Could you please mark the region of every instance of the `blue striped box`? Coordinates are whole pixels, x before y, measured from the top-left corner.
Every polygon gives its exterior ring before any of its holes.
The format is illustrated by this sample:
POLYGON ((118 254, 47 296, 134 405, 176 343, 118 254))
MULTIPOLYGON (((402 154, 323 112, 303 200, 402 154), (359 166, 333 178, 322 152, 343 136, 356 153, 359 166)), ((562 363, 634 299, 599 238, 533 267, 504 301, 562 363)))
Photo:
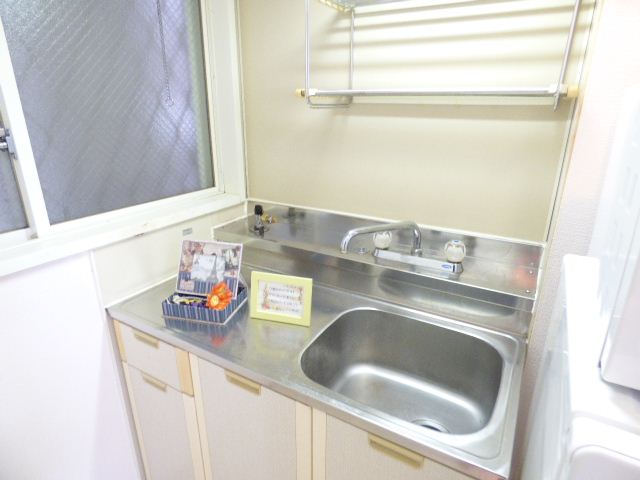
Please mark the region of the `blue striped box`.
POLYGON ((226 324, 247 300, 247 287, 241 283, 238 285, 238 294, 224 310, 218 310, 181 304, 175 304, 170 301, 171 297, 165 299, 162 303, 163 317, 170 319, 177 319, 221 325, 226 324))

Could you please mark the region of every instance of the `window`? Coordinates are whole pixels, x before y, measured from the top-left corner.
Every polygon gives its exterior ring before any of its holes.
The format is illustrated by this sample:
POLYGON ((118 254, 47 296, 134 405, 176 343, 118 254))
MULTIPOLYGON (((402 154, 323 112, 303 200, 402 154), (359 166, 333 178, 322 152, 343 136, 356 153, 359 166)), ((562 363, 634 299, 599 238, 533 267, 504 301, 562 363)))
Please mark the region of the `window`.
MULTIPOLYGON (((199 2, 194 0, 113 0, 53 1, 47 0, 0 1, 0 12, 49 222, 53 224, 215 187, 207 96, 202 26, 199 2)), ((0 231, 25 227, 25 220, 9 162, 0 162, 0 231)))

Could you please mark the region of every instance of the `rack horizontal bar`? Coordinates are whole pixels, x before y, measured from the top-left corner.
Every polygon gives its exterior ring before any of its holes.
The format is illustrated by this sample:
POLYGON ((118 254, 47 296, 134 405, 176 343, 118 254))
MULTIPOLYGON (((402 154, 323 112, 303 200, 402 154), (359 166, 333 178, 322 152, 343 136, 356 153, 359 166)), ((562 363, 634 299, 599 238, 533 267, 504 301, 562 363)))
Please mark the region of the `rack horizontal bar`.
POLYGON ((318 89, 312 88, 303 93, 308 97, 377 97, 394 96, 398 97, 407 96, 489 96, 512 97, 554 97, 559 94, 561 96, 574 96, 571 92, 576 88, 572 86, 562 85, 559 90, 554 85, 549 87, 501 88, 482 87, 478 88, 462 89, 440 88, 418 89, 318 89))

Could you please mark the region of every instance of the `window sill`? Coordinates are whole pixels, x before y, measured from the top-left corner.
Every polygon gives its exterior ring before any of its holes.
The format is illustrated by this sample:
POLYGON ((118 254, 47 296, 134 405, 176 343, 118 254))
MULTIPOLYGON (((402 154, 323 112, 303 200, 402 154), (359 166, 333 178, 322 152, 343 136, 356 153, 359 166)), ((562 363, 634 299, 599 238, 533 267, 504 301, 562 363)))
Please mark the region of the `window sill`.
POLYGON ((195 218, 245 203, 245 198, 238 195, 216 193, 196 199, 188 196, 174 199, 170 202, 155 202, 131 212, 126 209, 119 213, 113 211, 107 220, 99 216, 75 222, 71 225, 61 225, 52 228, 51 233, 44 238, 32 239, 12 247, 0 248, 0 277, 80 253, 98 248, 195 218))

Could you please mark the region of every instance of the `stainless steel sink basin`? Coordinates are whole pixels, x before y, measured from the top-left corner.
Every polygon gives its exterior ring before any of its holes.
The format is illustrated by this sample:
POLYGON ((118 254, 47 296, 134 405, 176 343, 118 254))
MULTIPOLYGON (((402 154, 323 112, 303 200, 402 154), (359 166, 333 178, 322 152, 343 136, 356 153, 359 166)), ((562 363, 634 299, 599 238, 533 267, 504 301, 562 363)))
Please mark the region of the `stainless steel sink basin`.
POLYGON ((484 428, 492 416, 500 388, 503 366, 502 357, 495 348, 486 341, 473 335, 416 319, 372 309, 360 309, 343 313, 310 344, 301 357, 301 369, 309 379, 333 391, 365 405, 428 429, 453 434, 471 434, 484 428))

